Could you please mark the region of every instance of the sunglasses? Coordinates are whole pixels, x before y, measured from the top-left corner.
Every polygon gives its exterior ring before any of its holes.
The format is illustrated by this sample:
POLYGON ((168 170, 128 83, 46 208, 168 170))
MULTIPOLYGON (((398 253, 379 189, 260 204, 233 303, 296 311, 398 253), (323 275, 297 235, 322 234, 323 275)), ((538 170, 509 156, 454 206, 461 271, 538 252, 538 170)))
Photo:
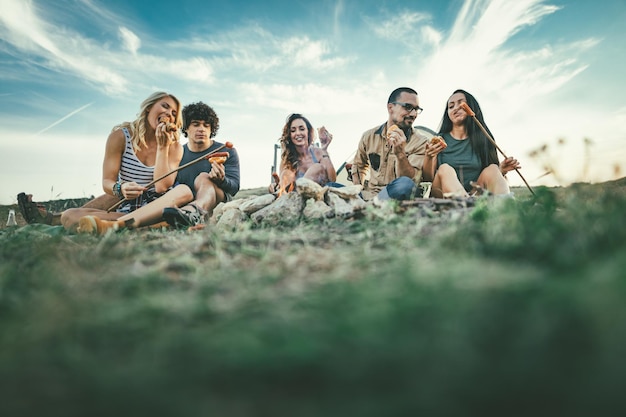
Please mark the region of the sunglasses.
POLYGON ((424 109, 418 106, 415 107, 409 103, 401 102, 394 102, 396 101, 390 103, 402 106, 408 113, 411 113, 414 109, 418 115, 419 114, 423 111, 423 110, 424 109))

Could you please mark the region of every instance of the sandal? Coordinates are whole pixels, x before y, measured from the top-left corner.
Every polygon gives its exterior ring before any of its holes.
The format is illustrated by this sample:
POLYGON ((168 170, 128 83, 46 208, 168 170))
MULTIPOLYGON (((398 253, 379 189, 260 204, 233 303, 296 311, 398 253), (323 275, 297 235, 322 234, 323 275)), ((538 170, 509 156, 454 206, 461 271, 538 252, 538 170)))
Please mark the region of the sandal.
POLYGON ((175 207, 168 207, 163 210, 162 215, 165 221, 170 225, 176 228, 196 226, 205 223, 205 212, 200 209, 194 204, 187 204, 195 209, 195 211, 187 210, 175 207))
POLYGON ((23 192, 17 195, 19 209, 24 219, 28 224, 39 223, 51 225, 52 224, 53 214, 47 211, 44 206, 36 203, 32 201, 32 194, 26 194, 23 192))

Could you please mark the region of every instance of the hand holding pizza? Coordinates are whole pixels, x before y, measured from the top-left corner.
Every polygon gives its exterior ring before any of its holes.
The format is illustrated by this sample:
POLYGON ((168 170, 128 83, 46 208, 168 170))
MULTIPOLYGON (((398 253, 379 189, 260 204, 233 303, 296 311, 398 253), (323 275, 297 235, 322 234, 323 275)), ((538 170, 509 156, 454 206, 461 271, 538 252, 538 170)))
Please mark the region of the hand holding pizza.
POLYGON ((224 181, 225 177, 225 173, 224 164, 227 160, 229 156, 228 152, 216 152, 208 158, 208 159, 211 164, 211 170, 208 175, 210 179, 216 182, 220 183, 224 181))
POLYGON ((447 144, 444 139, 440 136, 434 136, 427 142, 426 149, 426 156, 432 158, 447 148, 447 144))
POLYGON ((161 147, 165 147, 169 145, 177 140, 177 137, 173 134, 178 130, 175 124, 170 122, 168 117, 163 116, 159 118, 157 127, 156 132, 157 144, 161 147))

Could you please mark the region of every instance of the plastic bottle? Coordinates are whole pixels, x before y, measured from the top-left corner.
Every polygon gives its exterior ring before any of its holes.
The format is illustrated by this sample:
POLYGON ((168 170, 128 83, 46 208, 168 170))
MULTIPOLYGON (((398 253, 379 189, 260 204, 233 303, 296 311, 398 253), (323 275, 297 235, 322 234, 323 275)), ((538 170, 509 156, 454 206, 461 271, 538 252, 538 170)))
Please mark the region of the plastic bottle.
POLYGON ((10 209, 8 215, 7 226, 17 226, 17 224, 15 216, 15 211, 12 209, 10 209))

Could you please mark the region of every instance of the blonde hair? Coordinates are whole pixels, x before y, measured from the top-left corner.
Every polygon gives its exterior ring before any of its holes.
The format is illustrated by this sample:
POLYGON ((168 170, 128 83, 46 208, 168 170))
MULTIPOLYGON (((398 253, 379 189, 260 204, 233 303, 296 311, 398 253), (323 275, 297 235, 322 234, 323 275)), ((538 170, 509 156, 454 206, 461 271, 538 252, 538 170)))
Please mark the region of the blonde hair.
POLYGON ((122 128, 126 128, 129 130, 134 151, 138 151, 142 148, 147 147, 145 136, 148 122, 147 117, 152 107, 162 99, 168 97, 174 100, 177 105, 177 109, 175 119, 175 124, 177 129, 174 133, 176 142, 179 140, 179 131, 182 126, 181 103, 174 95, 164 92, 155 92, 143 101, 140 106, 140 111, 134 121, 130 122, 124 122, 113 127, 112 131, 118 130, 122 128))

